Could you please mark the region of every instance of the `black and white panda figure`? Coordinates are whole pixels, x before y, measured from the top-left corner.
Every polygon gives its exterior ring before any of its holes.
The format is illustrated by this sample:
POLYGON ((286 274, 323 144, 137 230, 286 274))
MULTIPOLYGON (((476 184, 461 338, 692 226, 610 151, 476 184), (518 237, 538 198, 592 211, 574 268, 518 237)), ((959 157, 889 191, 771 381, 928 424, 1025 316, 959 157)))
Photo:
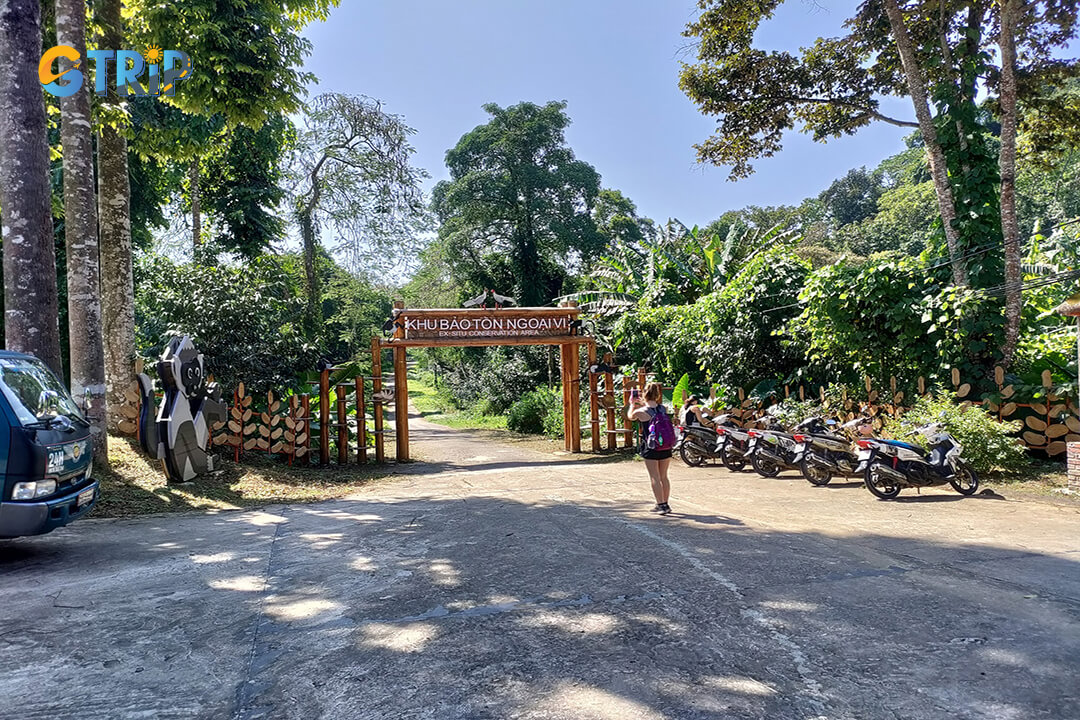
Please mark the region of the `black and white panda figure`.
MULTIPOLYGON (((152 430, 148 421, 144 425, 141 443, 149 454, 163 460, 168 480, 175 483, 187 482, 199 475, 213 470, 212 460, 206 451, 212 425, 225 419, 227 409, 221 399, 221 391, 216 383, 207 383, 203 355, 197 351, 188 335, 171 340, 157 365, 164 393, 163 402, 152 430)), ((138 381, 146 410, 148 394, 152 413, 153 392, 149 389, 149 379, 142 375, 138 381)))

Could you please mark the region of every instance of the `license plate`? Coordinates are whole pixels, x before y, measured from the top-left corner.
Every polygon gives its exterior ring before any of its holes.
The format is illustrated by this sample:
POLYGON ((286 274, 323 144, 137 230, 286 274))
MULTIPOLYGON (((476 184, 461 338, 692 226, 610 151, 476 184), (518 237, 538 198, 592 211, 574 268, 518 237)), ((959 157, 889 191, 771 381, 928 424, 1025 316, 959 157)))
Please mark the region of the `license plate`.
POLYGON ((77 507, 81 507, 87 504, 93 500, 95 490, 91 488, 79 494, 77 498, 77 507))

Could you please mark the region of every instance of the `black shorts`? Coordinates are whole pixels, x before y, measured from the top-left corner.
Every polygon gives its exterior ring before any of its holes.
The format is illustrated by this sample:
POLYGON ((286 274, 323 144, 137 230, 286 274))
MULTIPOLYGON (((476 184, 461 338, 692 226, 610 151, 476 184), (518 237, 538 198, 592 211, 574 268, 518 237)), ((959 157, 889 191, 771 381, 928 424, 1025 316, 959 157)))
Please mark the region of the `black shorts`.
POLYGON ((639 453, 642 458, 648 460, 658 460, 671 459, 673 455, 673 451, 671 449, 661 450, 655 450, 641 449, 639 453))

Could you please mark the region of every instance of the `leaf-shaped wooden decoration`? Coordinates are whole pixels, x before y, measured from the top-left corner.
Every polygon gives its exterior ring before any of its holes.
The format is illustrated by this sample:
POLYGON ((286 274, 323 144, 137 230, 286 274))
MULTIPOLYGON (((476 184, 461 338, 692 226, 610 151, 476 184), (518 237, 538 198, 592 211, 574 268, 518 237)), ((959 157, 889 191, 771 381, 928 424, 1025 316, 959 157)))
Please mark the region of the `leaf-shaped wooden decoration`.
POLYGON ((745 399, 745 393, 743 388, 739 388, 738 393, 738 395, 741 402, 745 399))
POLYGON ((1008 402, 1003 405, 1000 412, 1003 417, 1007 417, 1011 415, 1016 411, 1017 407, 1016 403, 1008 402))
POLYGON ((257 442, 257 438, 251 438, 245 442, 244 441, 243 448, 246 450, 250 450, 254 448, 257 442))
POLYGON ((896 405, 900 405, 903 399, 904 395, 903 390, 895 394, 893 398, 893 403, 896 405))
POLYGON ((251 406, 252 401, 252 397, 251 396, 247 396, 242 399, 242 403, 243 407, 247 408, 251 406))
POLYGON ((268 413, 264 412, 260 414, 260 418, 263 424, 269 424, 270 422, 270 417, 268 413))
POLYGON ((852 407, 852 401, 849 399, 845 398, 843 402, 843 405, 846 410, 850 410, 852 407))
POLYGON ((970 393, 971 389, 971 385, 968 383, 964 383, 957 389, 956 394, 958 398, 964 398, 970 393))
POLYGON ((283 444, 279 442, 275 444, 270 448, 270 452, 276 454, 281 453, 283 449, 283 444))
POLYGON ((875 416, 878 414, 879 408, 877 405, 873 405, 868 408, 868 414, 871 416, 875 416))
POLYGON ((998 412, 999 408, 1000 407, 996 404, 992 402, 988 402, 987 407, 990 412, 998 412))
POLYGON ((131 405, 124 404, 120 406, 120 414, 127 418, 134 420, 138 417, 138 409, 131 405))
POLYGON ((249 424, 244 427, 244 434, 250 434, 255 432, 258 426, 255 424, 249 424))
POLYGON ((1050 442, 1046 448, 1047 455, 1053 456, 1061 454, 1065 452, 1067 448, 1067 444, 1063 441, 1058 441, 1050 442))
POLYGON ((1032 411, 1037 414, 1042 415, 1047 415, 1047 406, 1043 404, 1039 403, 1033 403, 1031 406, 1032 411))
POLYGON ((1068 416, 1065 421, 1065 423, 1069 430, 1075 433, 1080 433, 1080 418, 1073 416, 1068 416))
POLYGON ((864 381, 866 392, 870 394, 872 387, 871 378, 868 376, 864 376, 864 381))
POLYGON ((965 411, 970 408, 972 404, 971 401, 963 401, 959 406, 962 411, 965 411))
POLYGON ((1026 425, 1033 430, 1040 432, 1047 430, 1047 424, 1040 418, 1033 416, 1028 416, 1025 420, 1026 425))
POLYGON ((279 428, 271 431, 269 435, 270 439, 275 439, 281 437, 283 430, 279 428))
POLYGON ((1045 388, 1050 388, 1052 385, 1052 375, 1049 369, 1043 371, 1041 377, 1042 383, 1045 388))
POLYGON ((878 398, 878 391, 874 390, 869 392, 869 401, 871 402, 875 402, 878 398))
POLYGON ((1062 404, 1053 405, 1053 406, 1049 408, 1048 414, 1053 417, 1058 417, 1063 414, 1066 410, 1066 406, 1062 404))
POLYGON ((270 407, 270 412, 273 413, 277 413, 279 412, 281 407, 281 403, 279 402, 274 402, 270 407))
POLYGON ((1011 397, 1014 393, 1014 389, 1012 385, 1009 385, 1002 388, 1001 393, 1002 397, 1007 398, 1011 397))
POLYGON ((243 398, 245 395, 245 387, 243 382, 239 382, 237 388, 237 393, 238 397, 243 398))
POLYGON ((1045 433, 1048 438, 1058 438, 1062 437, 1068 433, 1068 427, 1063 424, 1057 423, 1051 425, 1046 428, 1045 433))
POLYGON ((1080 442, 1080 434, 1073 434, 1071 433, 1065 436, 1065 441, 1069 443, 1080 442))
POLYGON ((122 420, 118 422, 117 427, 121 433, 129 435, 135 433, 137 428, 135 423, 129 420, 122 420))
POLYGON ((918 379, 918 393, 923 396, 926 392, 925 383, 925 378, 921 376, 918 379))
POLYGON ((256 448, 260 450, 265 450, 263 451, 269 450, 270 445, 268 440, 263 438, 259 438, 256 442, 256 448))
POLYGON ((235 436, 229 436, 227 439, 227 443, 231 446, 236 447, 240 446, 241 442, 239 437, 235 436))
POLYGON ((225 421, 221 421, 213 424, 212 428, 214 431, 218 431, 224 428, 226 424, 225 421))
POLYGON ((297 435, 295 441, 297 445, 301 445, 305 444, 308 438, 307 433, 302 433, 297 435))
POLYGON ((960 374, 959 369, 954 367, 951 371, 951 377, 952 383, 954 387, 960 385, 960 374))
POLYGON ((221 435, 214 437, 213 441, 214 445, 222 445, 227 443, 229 439, 227 435, 221 435))
POLYGON ((302 457, 307 454, 308 450, 306 447, 300 446, 295 449, 294 455, 297 457, 302 457))
POLYGON ((124 397, 126 402, 134 404, 140 402, 140 395, 138 391, 129 387, 124 393, 124 397))
POLYGON ((253 416, 253 412, 249 409, 243 412, 242 418, 244 422, 250 421, 253 416))
POLYGON ((273 392, 268 390, 267 395, 267 402, 268 406, 272 406, 274 403, 274 399, 273 392))
POLYGON ((233 418, 238 421, 243 421, 243 414, 242 410, 238 407, 233 407, 230 413, 233 418))
POLYGON ((1026 445, 1040 447, 1046 444, 1046 438, 1041 434, 1030 431, 1026 431, 1021 435, 1026 445))
POLYGON ((895 394, 897 387, 897 381, 895 376, 890 376, 890 387, 891 393, 895 394))
POLYGON ((305 411, 303 407, 298 407, 295 413, 296 418, 304 418, 306 415, 305 411))
POLYGON ((293 443, 296 437, 294 433, 287 431, 283 434, 283 437, 286 442, 293 443))
POLYGON ((228 423, 228 429, 235 433, 240 433, 242 430, 242 426, 238 421, 233 420, 228 423))
POLYGON ((296 421, 290 417, 286 417, 284 422, 286 427, 291 430, 296 428, 296 421))
POLYGON ((279 425, 281 421, 281 416, 277 415, 271 417, 270 426, 275 427, 279 425))
POLYGON ((258 431, 259 435, 264 438, 268 437, 270 433, 269 427, 263 426, 259 426, 258 431))
POLYGON ((995 383, 1000 387, 1004 382, 1004 369, 1000 366, 995 366, 994 373, 995 383))
POLYGON ((799 396, 800 400, 805 400, 805 389, 803 385, 799 385, 799 396))

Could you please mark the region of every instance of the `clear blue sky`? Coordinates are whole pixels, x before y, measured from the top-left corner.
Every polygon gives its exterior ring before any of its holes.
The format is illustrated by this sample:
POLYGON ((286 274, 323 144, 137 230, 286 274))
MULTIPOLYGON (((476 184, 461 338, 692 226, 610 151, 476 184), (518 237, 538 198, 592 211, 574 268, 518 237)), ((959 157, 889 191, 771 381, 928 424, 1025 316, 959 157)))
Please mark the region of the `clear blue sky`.
MULTIPOLYGON (((821 144, 791 132, 781 156, 757 162, 758 173, 746 181, 728 182, 726 169, 698 164, 692 146, 710 135, 714 121, 701 115, 676 85, 681 60, 694 60, 683 50, 689 41, 680 34, 697 12, 692 0, 388 0, 377 2, 344 0, 328 22, 312 26, 306 33, 315 46, 306 67, 321 79, 313 93, 329 91, 368 95, 383 101, 388 111, 402 115, 415 130, 416 162, 433 176, 430 184, 447 177, 443 156, 464 133, 487 120, 481 106, 492 101, 504 106, 524 101, 566 100, 572 124, 566 136, 577 156, 599 170, 604 186, 623 190, 638 206, 639 212, 658 220, 676 217, 689 225, 707 223, 725 211, 749 205, 792 204, 819 192, 852 167, 871 166, 901 149, 906 131, 878 123, 854 136, 821 144)), ((855 2, 830 3, 830 9, 805 0, 789 0, 758 36, 769 47, 798 49, 821 35, 836 35, 855 2)), ((903 117, 911 116, 910 104, 899 102, 888 110, 903 117)))

